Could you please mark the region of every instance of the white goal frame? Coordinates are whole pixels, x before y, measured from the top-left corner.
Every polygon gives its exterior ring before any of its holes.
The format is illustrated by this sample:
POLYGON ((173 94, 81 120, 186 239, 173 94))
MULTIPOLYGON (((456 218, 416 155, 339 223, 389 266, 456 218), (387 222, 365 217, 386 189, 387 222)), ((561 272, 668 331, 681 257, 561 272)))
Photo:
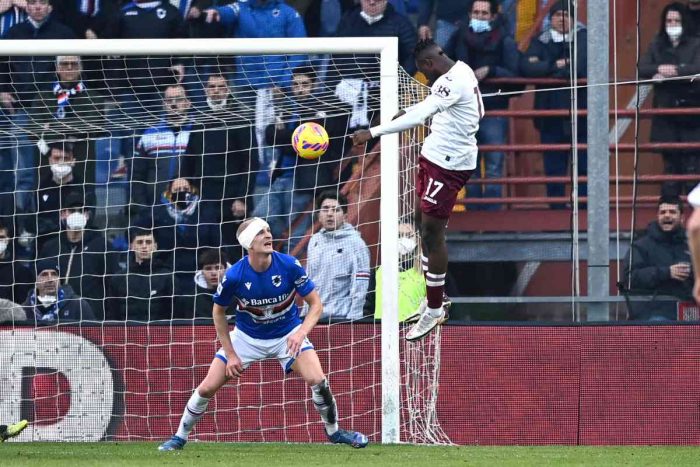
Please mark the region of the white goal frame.
MULTIPOLYGON (((398 112, 398 39, 394 37, 348 37, 344 38, 295 38, 291 40, 281 40, 277 38, 250 39, 174 39, 20 40, 0 40, 0 52, 1 56, 114 55, 229 55, 363 53, 377 53, 380 57, 381 122, 388 122, 398 112)), ((381 243, 381 260, 383 275, 381 336, 382 346, 381 358, 382 410, 382 443, 400 443, 400 420, 401 404, 398 309, 398 250, 396 241, 389 240, 381 243)), ((381 162, 380 239, 398 239, 399 207, 397 201, 399 197, 399 134, 381 136, 381 162)))

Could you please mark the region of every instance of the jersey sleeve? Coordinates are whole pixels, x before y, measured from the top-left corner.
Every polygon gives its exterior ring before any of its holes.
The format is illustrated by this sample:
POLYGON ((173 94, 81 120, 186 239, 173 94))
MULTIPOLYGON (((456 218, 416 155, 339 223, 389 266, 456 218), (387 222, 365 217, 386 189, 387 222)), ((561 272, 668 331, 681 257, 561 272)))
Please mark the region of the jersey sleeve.
POLYGON ((228 273, 224 275, 224 276, 220 284, 218 285, 217 290, 213 297, 213 302, 221 306, 226 307, 230 306, 233 301, 235 297, 234 288, 235 290, 235 281, 230 278, 228 273))
POLYGON ((303 297, 307 295, 315 289, 315 285, 311 279, 308 276, 298 259, 293 259, 290 268, 290 272, 292 276, 295 288, 298 294, 303 297))
POLYGON ((439 111, 444 111, 454 104, 458 102, 461 97, 469 94, 468 83, 457 83, 452 77, 445 75, 435 83, 431 89, 431 97, 434 98, 439 111))

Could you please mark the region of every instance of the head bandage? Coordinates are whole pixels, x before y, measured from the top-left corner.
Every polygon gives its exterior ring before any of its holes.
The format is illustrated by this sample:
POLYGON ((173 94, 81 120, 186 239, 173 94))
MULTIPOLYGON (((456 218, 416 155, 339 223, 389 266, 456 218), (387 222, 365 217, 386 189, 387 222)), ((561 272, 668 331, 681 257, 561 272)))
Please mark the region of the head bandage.
POLYGON ((245 248, 246 250, 249 249, 253 241, 258 234, 264 229, 269 228, 269 224, 265 220, 255 217, 248 225, 237 237, 238 240, 241 246, 245 248))

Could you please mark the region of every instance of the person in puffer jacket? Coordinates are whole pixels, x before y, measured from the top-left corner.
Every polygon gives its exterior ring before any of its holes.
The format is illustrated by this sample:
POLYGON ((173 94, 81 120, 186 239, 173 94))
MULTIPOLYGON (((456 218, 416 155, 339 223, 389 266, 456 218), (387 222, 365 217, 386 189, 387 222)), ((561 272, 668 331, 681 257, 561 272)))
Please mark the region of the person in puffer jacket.
POLYGON ((318 215, 322 228, 311 237, 308 248, 307 273, 316 285, 324 305, 323 318, 334 320, 352 320, 362 318, 364 305, 369 283, 370 273, 369 250, 360 234, 347 220, 347 199, 335 191, 327 191, 320 194, 316 201, 318 215))

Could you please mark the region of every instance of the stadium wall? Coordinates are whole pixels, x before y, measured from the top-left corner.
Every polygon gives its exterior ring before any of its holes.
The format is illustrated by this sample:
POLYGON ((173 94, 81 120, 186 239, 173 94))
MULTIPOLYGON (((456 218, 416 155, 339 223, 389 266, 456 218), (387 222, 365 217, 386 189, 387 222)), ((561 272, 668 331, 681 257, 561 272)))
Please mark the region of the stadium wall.
MULTIPOLYGON (((483 326, 448 326, 443 329, 441 385, 438 412, 441 424, 453 442, 460 444, 511 445, 700 444, 700 379, 699 375, 700 325, 648 326, 483 326)), ((2 420, 28 417, 36 428, 22 435, 25 440, 162 440, 175 431, 181 412, 192 390, 204 376, 216 349, 214 329, 211 325, 193 326, 158 326, 72 327, 41 329, 0 326, 0 416, 2 420)), ((240 384, 227 386, 217 397, 195 431, 199 439, 226 441, 325 441, 320 424, 308 398, 308 388, 296 377, 284 379, 276 361, 250 367, 240 384)), ((352 338, 345 325, 318 326, 311 336, 327 369, 345 424, 374 435, 375 441, 381 431, 381 389, 379 383, 380 342, 374 338, 373 324, 355 324, 352 338), (329 340, 336 349, 353 349, 328 352, 329 340)))

